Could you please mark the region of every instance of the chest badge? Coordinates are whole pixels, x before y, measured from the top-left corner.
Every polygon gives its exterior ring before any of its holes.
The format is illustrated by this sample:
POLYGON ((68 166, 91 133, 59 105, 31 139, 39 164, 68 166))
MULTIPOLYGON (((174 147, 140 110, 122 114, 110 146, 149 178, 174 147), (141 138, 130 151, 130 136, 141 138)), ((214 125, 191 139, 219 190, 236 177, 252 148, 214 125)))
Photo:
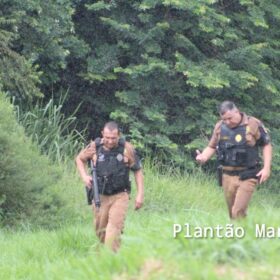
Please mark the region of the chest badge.
POLYGON ((104 154, 99 154, 98 157, 98 162, 102 162, 105 161, 105 157, 104 154))
POLYGON ((235 141, 238 143, 242 140, 242 136, 239 134, 238 133, 235 137, 235 141))
POLYGON ((122 154, 118 154, 116 158, 117 158, 118 161, 122 161, 123 159, 123 155, 122 154))

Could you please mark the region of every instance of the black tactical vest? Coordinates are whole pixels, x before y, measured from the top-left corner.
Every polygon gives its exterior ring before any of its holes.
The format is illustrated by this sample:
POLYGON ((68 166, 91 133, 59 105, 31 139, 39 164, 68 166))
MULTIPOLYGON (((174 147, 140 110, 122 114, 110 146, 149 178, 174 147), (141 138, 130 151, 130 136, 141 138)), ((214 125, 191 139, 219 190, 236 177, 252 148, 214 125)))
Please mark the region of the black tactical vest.
POLYGON ((120 138, 118 146, 114 148, 109 150, 105 150, 103 146, 100 142, 100 137, 95 140, 97 154, 96 167, 97 176, 99 193, 101 194, 110 195, 118 193, 124 191, 130 192, 131 189, 129 177, 129 167, 125 164, 124 160, 124 156, 125 140, 120 138))
POLYGON ((235 166, 251 168, 255 167, 259 164, 258 147, 257 145, 253 146, 249 146, 246 142, 246 129, 247 125, 242 125, 235 128, 229 128, 223 123, 221 127, 220 139, 217 148, 217 157, 220 164, 224 166, 235 166))

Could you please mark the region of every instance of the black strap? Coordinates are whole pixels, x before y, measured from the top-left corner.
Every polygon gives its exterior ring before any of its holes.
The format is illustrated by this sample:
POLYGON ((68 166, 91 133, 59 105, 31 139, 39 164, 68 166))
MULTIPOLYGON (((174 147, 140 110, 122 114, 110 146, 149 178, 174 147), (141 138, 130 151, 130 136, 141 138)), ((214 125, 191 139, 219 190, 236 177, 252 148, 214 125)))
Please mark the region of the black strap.
POLYGON ((223 174, 229 175, 232 176, 239 176, 241 172, 245 171, 243 170, 223 170, 223 174))

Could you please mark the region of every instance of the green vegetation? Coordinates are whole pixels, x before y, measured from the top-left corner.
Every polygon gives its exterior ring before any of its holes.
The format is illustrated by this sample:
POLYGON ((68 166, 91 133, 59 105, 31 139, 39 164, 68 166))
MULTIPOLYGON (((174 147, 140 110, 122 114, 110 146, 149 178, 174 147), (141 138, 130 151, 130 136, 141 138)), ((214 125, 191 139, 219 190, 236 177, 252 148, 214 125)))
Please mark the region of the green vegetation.
MULTIPOLYGON (((130 1, 119 0, 113 1, 65 0, 57 1, 43 0, 13 1, 1 0, 0 5, 0 81, 3 91, 16 98, 16 102, 21 103, 26 111, 36 103, 38 96, 42 96, 43 104, 47 104, 52 98, 57 105, 61 92, 68 92, 63 111, 67 117, 72 116, 77 104, 81 105, 76 113, 78 131, 88 128, 85 136, 88 140, 98 136, 104 122, 111 118, 119 122, 125 135, 140 149, 148 155, 152 155, 190 170, 194 168, 191 158, 193 151, 204 146, 208 140, 217 117, 216 106, 222 101, 228 99, 235 101, 243 111, 261 119, 272 132, 274 144, 279 143, 279 131, 280 53, 279 49, 280 21, 278 0, 257 1, 247 0, 231 0, 227 1, 207 0, 184 0, 168 1, 152 0, 130 1)), ((280 161, 277 156, 277 166, 280 161)))
POLYGON ((69 159, 74 157, 78 150, 82 148, 82 143, 84 139, 82 135, 85 131, 78 132, 75 127, 76 123, 75 111, 71 116, 65 116, 62 111, 67 94, 59 98, 57 105, 52 97, 45 106, 42 102, 36 104, 36 105, 29 108, 22 109, 22 106, 14 106, 17 113, 17 122, 24 127, 26 133, 36 145, 39 149, 40 152, 48 156, 48 158, 57 163, 66 163, 69 159))
POLYGON ((0 0, 0 252, 0 279, 156 279, 280 279, 279 260, 280 253, 279 238, 255 238, 255 224, 262 224, 279 228, 280 128, 280 42, 280 8, 277 0, 258 1, 246 0, 221 1, 211 0, 144 0, 140 1, 38 0, 0 0), (249 215, 245 220, 234 222, 234 228, 243 227, 246 233, 245 238, 184 238, 185 223, 195 227, 225 227, 230 224, 221 190, 213 177, 213 161, 200 169, 193 160, 193 152, 207 143, 217 117, 216 106, 225 99, 235 101, 242 111, 260 118, 270 130, 274 147, 272 178, 258 189, 249 208, 249 215), (100 245, 93 233, 91 211, 87 205, 83 186, 75 170, 73 159, 78 150, 90 139, 98 136, 102 126, 109 118, 119 121, 124 135, 132 141, 145 157, 145 178, 146 192, 144 208, 136 212, 131 207, 127 218, 121 251, 115 255, 100 245), (180 224, 184 231, 173 238, 173 224, 180 224))
POLYGON ((184 238, 184 231, 173 239, 173 223, 183 224, 188 223, 193 226, 225 226, 232 222, 228 219, 221 189, 217 186, 215 180, 200 173, 192 176, 172 176, 172 174, 161 175, 154 169, 146 166, 145 170, 146 192, 146 199, 145 206, 142 210, 135 212, 132 207, 133 199, 129 211, 123 236, 121 249, 116 255, 99 244, 93 232, 91 211, 80 194, 84 189, 72 186, 66 196, 74 196, 76 201, 72 205, 79 208, 79 215, 84 218, 71 223, 72 217, 68 216, 59 229, 55 230, 33 230, 28 228, 15 232, 8 230, 0 230, 0 244, 1 256, 0 275, 2 279, 122 279, 236 279, 237 274, 239 279, 276 279, 280 278, 280 272, 278 267, 280 246, 279 239, 255 238, 254 225, 264 223, 268 226, 279 226, 279 200, 267 192, 263 187, 256 192, 249 210, 249 215, 246 220, 234 223, 234 227, 243 227, 247 235, 243 238, 222 239, 216 238, 184 238))
MULTIPOLYGON (((155 161, 146 159, 145 170, 146 199, 144 208, 137 212, 133 210, 133 193, 122 242, 121 250, 116 254, 99 244, 93 230, 91 209, 86 203, 84 189, 69 158, 65 156, 63 162, 58 158, 52 158, 52 149, 40 150, 46 154, 50 153, 51 160, 39 153, 40 142, 33 143, 24 133, 23 129, 16 121, 15 106, 11 105, 2 94, 0 103, 1 121, 0 139, 1 143, 1 223, 9 226, 1 227, 0 234, 0 279, 7 279, 142 279, 236 279, 236 274, 241 279, 278 279, 280 272, 277 268, 279 260, 279 238, 255 238, 255 224, 264 224, 275 228, 279 227, 279 201, 272 192, 267 190, 265 184, 256 192, 249 210, 249 217, 242 221, 234 223, 233 228, 242 227, 246 234, 244 238, 186 238, 184 223, 188 224, 192 227, 227 227, 231 222, 228 217, 222 191, 212 176, 205 174, 199 167, 191 173, 184 172, 171 166, 162 167, 155 161), (174 223, 182 226, 182 232, 173 238, 174 223)), ((59 110, 50 110, 48 116, 52 121, 56 115, 59 122, 50 122, 57 133, 67 130, 67 123, 59 110)), ((40 117, 29 119, 29 135, 33 124, 47 121, 38 112, 46 112, 48 107, 61 108, 50 103, 45 107, 33 107, 40 117)), ((50 148, 57 139, 68 139, 57 137, 50 137, 50 148)), ((37 130, 40 139, 45 139, 42 130, 37 130)), ((74 141, 70 134, 69 142, 74 141)), ((72 151, 63 149, 63 153, 72 151)))
MULTIPOLYGON (((48 157, 40 154, 38 146, 31 142, 31 139, 25 135, 23 127, 18 124, 14 112, 14 108, 2 93, 0 96, 0 173, 0 222, 11 225, 15 223, 19 225, 19 220, 25 223, 32 222, 38 225, 45 225, 53 227, 59 222, 65 219, 65 214, 70 215, 73 211, 65 205, 63 194, 73 182, 69 180, 67 172, 64 167, 52 164, 48 157)), ((45 120, 41 119, 42 123, 45 120)))

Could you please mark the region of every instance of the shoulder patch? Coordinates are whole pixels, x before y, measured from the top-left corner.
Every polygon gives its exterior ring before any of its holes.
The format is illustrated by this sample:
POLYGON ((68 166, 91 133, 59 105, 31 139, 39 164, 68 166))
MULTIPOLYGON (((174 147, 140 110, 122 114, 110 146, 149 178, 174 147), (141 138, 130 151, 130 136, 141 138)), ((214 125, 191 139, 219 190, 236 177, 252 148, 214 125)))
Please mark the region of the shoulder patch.
POLYGON ((260 125, 260 129, 261 127, 266 134, 268 133, 268 132, 264 125, 263 124, 262 122, 260 125))

